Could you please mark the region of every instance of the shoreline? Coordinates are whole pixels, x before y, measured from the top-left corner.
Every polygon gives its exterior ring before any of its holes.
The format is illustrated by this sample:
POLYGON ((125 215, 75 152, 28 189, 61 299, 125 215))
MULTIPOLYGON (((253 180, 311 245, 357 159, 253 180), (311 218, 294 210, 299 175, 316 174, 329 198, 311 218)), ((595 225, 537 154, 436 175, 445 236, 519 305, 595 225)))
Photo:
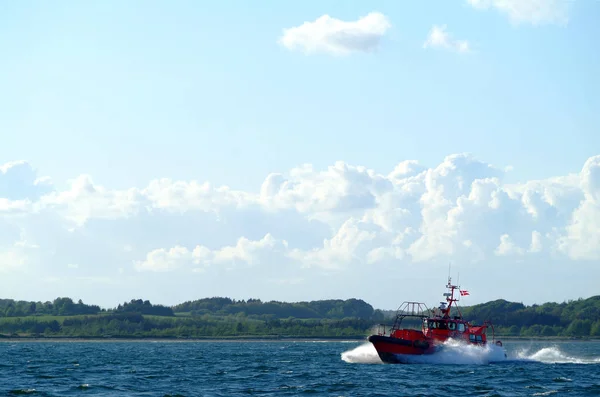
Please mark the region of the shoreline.
POLYGON ((156 337, 150 336, 146 337, 142 336, 107 336, 101 337, 93 336, 47 336, 14 336, 0 335, 0 342, 30 341, 41 342, 47 341, 58 342, 64 341, 97 342, 291 342, 301 341, 320 342, 333 342, 337 341, 341 342, 354 341, 366 341, 367 336, 328 337, 324 336, 318 337, 286 336, 238 336, 216 337, 156 337))
POLYGON ((211 343, 239 343, 262 342, 276 343, 287 342, 318 342, 322 343, 331 342, 338 342, 342 343, 366 341, 366 338, 339 338, 334 339, 320 338, 299 338, 295 337, 274 339, 264 338, 100 338, 96 337, 92 338, 64 337, 33 338, 27 337, 14 337, 12 338, 4 338, 0 339, 0 343, 20 343, 24 342, 45 343, 122 343, 211 343))
MULTIPOLYGON (((67 343, 80 342, 148 342, 153 343, 162 342, 185 343, 199 342, 212 343, 217 343, 264 342, 341 342, 345 343, 354 342, 367 342, 367 337, 307 337, 291 336, 287 337, 283 336, 276 337, 260 336, 256 336, 214 337, 203 337, 189 338, 167 337, 84 337, 60 336, 45 337, 41 336, 0 336, 0 343, 5 342, 11 343, 20 342, 63 342, 67 343)), ((581 338, 555 337, 497 337, 494 339, 509 342, 569 342, 573 343, 578 342, 599 342, 600 338, 595 337, 581 338)))

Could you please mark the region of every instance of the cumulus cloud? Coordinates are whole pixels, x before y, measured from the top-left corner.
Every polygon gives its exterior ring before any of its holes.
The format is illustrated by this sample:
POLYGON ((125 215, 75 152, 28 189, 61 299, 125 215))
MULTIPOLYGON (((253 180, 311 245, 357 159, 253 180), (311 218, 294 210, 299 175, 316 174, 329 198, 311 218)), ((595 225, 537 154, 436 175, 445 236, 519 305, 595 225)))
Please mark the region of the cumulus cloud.
POLYGON ((308 54, 313 53, 326 53, 338 55, 344 55, 357 52, 372 52, 377 49, 382 38, 391 26, 387 17, 380 12, 372 12, 354 21, 343 21, 325 14, 312 22, 305 22, 300 26, 284 29, 278 43, 290 50, 300 50, 308 54))
POLYGON ((423 48, 438 48, 455 51, 461 53, 465 53, 470 51, 469 43, 465 40, 456 40, 452 38, 450 34, 446 30, 446 25, 440 26, 434 25, 431 29, 426 40, 423 45, 423 48))
POLYGON ((80 227, 90 218, 106 218, 111 219, 130 216, 138 211, 145 203, 143 196, 136 188, 123 191, 112 191, 94 183, 90 175, 80 175, 69 182, 69 189, 62 191, 54 191, 40 198, 37 208, 49 209, 63 215, 65 219, 80 227))
POLYGON ((467 0, 468 4, 477 9, 483 10, 492 8, 508 16, 513 23, 529 23, 533 25, 539 25, 547 23, 555 23, 562 24, 568 22, 568 13, 571 1, 565 0, 467 0))
POLYGON ((580 201, 580 205, 574 210, 571 216, 571 221, 566 227, 566 234, 560 238, 560 249, 569 255, 572 259, 581 259, 596 260, 600 259, 600 156, 595 156, 588 159, 585 163, 582 170, 580 180, 580 187, 583 193, 583 200, 580 201))
MULTIPOLYGON (((49 177, 42 177, 38 178, 35 171, 28 162, 21 160, 6 163, 0 166, 0 200, 34 200, 52 189, 52 183, 49 177)), ((0 202, 0 211, 3 205, 0 202)))
POLYGON ((279 259, 284 258, 288 243, 284 240, 276 240, 272 235, 268 234, 258 241, 252 241, 244 237, 239 238, 235 246, 226 246, 215 250, 211 250, 201 245, 197 245, 194 249, 190 250, 184 247, 176 246, 167 250, 162 248, 154 250, 148 253, 145 260, 136 262, 135 266, 138 271, 166 271, 173 270, 188 264, 199 265, 190 270, 198 272, 211 265, 222 265, 235 266, 239 265, 252 266, 272 262, 273 256, 279 253, 284 253, 279 259))
MULTIPOLYGON (((103 302, 108 287, 111 299, 127 300, 133 293, 168 302, 217 295, 287 299, 312 299, 361 295, 382 307, 380 288, 393 290, 402 282, 407 292, 421 293, 417 281, 435 282, 449 261, 458 265, 470 282, 485 283, 488 275, 520 274, 508 284, 515 294, 523 293, 526 277, 544 269, 548 285, 562 283, 565 274, 548 274, 548 263, 564 263, 575 273, 577 268, 586 269, 587 279, 600 277, 600 271, 589 264, 600 259, 600 155, 586 160, 580 173, 515 184, 504 183, 505 167, 491 165, 468 154, 452 154, 431 168, 409 158, 383 174, 363 166, 337 162, 322 170, 305 163, 286 172, 268 174, 256 194, 196 181, 152 180, 145 186, 119 190, 101 185, 85 174, 74 178, 62 190, 47 186, 45 191, 38 191, 37 174, 26 171, 18 178, 4 180, 8 194, 0 199, 0 270, 24 278, 16 283, 0 277, 0 286, 9 292, 18 284, 20 297, 28 287, 31 300, 43 291, 63 297, 71 288, 86 300, 103 302), (112 283, 88 283, 66 282, 75 275, 92 280, 110 279, 112 283), (47 279, 60 280, 48 285, 47 279)), ((582 280, 578 290, 586 296, 595 293, 582 280)), ((31 170, 30 164, 20 163, 23 170, 31 170)), ((5 175, 13 167, 1 166, 5 175)))

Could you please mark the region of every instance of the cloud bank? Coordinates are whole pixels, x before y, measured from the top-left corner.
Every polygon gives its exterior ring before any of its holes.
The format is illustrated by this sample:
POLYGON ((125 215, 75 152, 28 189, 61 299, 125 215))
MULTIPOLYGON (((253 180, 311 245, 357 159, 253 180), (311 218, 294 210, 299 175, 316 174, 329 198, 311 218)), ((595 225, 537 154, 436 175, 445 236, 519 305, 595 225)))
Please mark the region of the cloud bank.
POLYGON ((365 167, 339 162, 320 170, 308 164, 267 176, 255 193, 196 181, 152 180, 145 186, 120 190, 102 186, 86 174, 73 178, 66 189, 56 189, 47 178, 40 179, 27 162, 11 162, 0 167, 0 267, 4 296, 42 300, 71 294, 108 306, 138 295, 167 303, 213 295, 293 300, 359 296, 380 307, 392 308, 405 299, 438 299, 438 289, 445 281, 448 263, 452 262, 475 297, 482 300, 500 297, 536 301, 594 295, 598 287, 591 281, 600 279, 600 155, 586 159, 580 173, 516 184, 504 183, 504 170, 466 154, 452 154, 435 167, 428 167, 413 160, 402 161, 386 175, 365 167), (551 288, 562 288, 557 296, 551 288), (567 280, 570 288, 561 286, 567 280))
POLYGON ((290 50, 298 50, 307 54, 320 53, 343 55, 360 52, 366 53, 375 51, 378 47, 382 38, 391 26, 387 17, 380 12, 372 12, 354 21, 345 21, 324 15, 311 22, 305 22, 300 26, 284 29, 278 43, 290 50))

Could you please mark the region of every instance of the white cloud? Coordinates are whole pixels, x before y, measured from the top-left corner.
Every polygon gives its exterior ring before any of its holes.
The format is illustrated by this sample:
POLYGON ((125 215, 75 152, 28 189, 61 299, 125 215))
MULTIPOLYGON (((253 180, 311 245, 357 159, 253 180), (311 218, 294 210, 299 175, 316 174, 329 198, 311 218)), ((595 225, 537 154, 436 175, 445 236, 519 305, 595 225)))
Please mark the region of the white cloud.
POLYGON ((145 260, 136 262, 135 266, 138 271, 167 271, 174 270, 186 265, 198 265, 191 270, 200 271, 204 267, 224 264, 230 266, 234 266, 242 264, 248 266, 258 265, 269 261, 274 254, 284 252, 287 248, 287 243, 285 240, 281 241, 276 240, 272 235, 266 234, 260 241, 252 241, 244 237, 239 238, 235 246, 226 246, 216 250, 211 250, 201 245, 197 245, 192 251, 184 247, 176 246, 168 250, 162 249, 157 249, 148 253, 145 260))
POLYGON ((131 216, 141 209, 145 204, 142 194, 136 188, 123 191, 111 191, 94 183, 89 175, 81 175, 69 182, 69 189, 60 192, 54 191, 40 198, 38 208, 51 209, 61 214, 75 225, 82 226, 89 218, 106 218, 111 219, 126 216, 131 216))
MULTIPOLYGON (((36 172, 29 163, 23 160, 19 160, 0 165, 0 199, 21 200, 27 198, 34 199, 51 190, 52 186, 50 178, 46 177, 37 178, 36 172)), ((0 201, 0 212, 2 208, 2 204, 0 201)))
POLYGON ((565 24, 568 20, 568 14, 571 0, 466 0, 474 8, 483 10, 492 8, 508 16, 512 22, 516 24, 523 23, 529 23, 533 25, 539 25, 547 23, 565 24))
POLYGON ((434 25, 431 29, 426 40, 423 45, 423 48, 440 48, 455 51, 461 53, 465 53, 470 51, 469 43, 465 40, 456 40, 452 38, 450 34, 446 30, 446 25, 440 26, 434 25))
POLYGON ((571 216, 571 222, 567 225, 565 235, 560 238, 560 249, 565 252, 573 259, 600 260, 600 156, 595 156, 588 159, 585 163, 581 173, 580 184, 584 197, 579 206, 573 212, 571 216))
POLYGON ((195 249, 191 251, 184 247, 180 246, 176 246, 169 249, 160 248, 153 250, 147 254, 145 260, 136 262, 135 266, 138 271, 145 271, 143 270, 159 272, 174 270, 187 263, 198 263, 204 253, 203 251, 195 249))
MULTIPOLYGON (((4 180, 3 189, 10 193, 0 200, 0 267, 7 277, 0 278, 0 288, 23 298, 45 300, 69 294, 108 306, 138 295, 168 303, 207 296, 226 295, 238 298, 317 299, 324 296, 347 297, 359 295, 380 307, 399 303, 383 301, 377 290, 394 290, 401 284, 408 295, 424 293, 418 282, 437 282, 450 260, 474 283, 485 283, 488 275, 501 278, 518 271, 523 277, 544 270, 546 284, 558 286, 565 278, 559 267, 548 269, 548 263, 561 263, 582 296, 595 294, 586 280, 600 277, 600 270, 591 265, 600 258, 600 155, 587 159, 580 173, 517 184, 504 184, 505 167, 495 167, 466 154, 453 154, 432 168, 411 160, 402 161, 389 172, 381 174, 367 167, 338 162, 320 171, 309 164, 267 176, 257 194, 195 181, 152 180, 145 186, 120 190, 96 184, 90 176, 77 176, 63 190, 50 186, 44 193, 36 189, 36 173, 26 172, 4 180), (104 280, 80 286, 73 278, 74 273, 86 280, 104 280), (585 270, 586 277, 577 278, 577 269, 585 270)), ((507 291, 489 292, 490 299, 512 291, 515 299, 523 300, 524 282, 519 278, 511 281, 507 291)), ((559 297, 532 296, 537 301, 559 297)), ((24 171, 32 168, 26 163, 19 163, 24 171)), ((13 170, 13 164, 0 169, 13 170)))
POLYGON ((503 256, 516 255, 522 255, 524 252, 524 250, 516 245, 508 234, 503 234, 500 238, 500 243, 494 252, 497 255, 503 256))
POLYGON ((382 38, 391 26, 387 17, 379 12, 372 12, 354 21, 344 21, 324 15, 311 22, 306 22, 301 25, 283 30, 283 34, 278 42, 290 50, 300 50, 308 54, 321 52, 339 55, 344 55, 356 52, 371 52, 378 48, 382 38))

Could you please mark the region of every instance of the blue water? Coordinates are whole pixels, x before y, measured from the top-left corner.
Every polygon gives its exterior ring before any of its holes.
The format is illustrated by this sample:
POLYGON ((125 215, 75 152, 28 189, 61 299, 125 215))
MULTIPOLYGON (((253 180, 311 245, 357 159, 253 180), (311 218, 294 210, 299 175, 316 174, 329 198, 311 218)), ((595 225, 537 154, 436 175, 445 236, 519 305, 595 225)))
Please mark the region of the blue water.
POLYGON ((291 396, 299 395, 332 396, 527 396, 600 396, 600 342, 505 342, 509 360, 501 363, 488 363, 486 354, 456 347, 447 351, 445 356, 417 364, 391 365, 381 364, 370 345, 360 341, 345 342, 123 342, 20 342, 3 341, 0 345, 0 395, 68 396, 72 395, 133 396, 291 396))

